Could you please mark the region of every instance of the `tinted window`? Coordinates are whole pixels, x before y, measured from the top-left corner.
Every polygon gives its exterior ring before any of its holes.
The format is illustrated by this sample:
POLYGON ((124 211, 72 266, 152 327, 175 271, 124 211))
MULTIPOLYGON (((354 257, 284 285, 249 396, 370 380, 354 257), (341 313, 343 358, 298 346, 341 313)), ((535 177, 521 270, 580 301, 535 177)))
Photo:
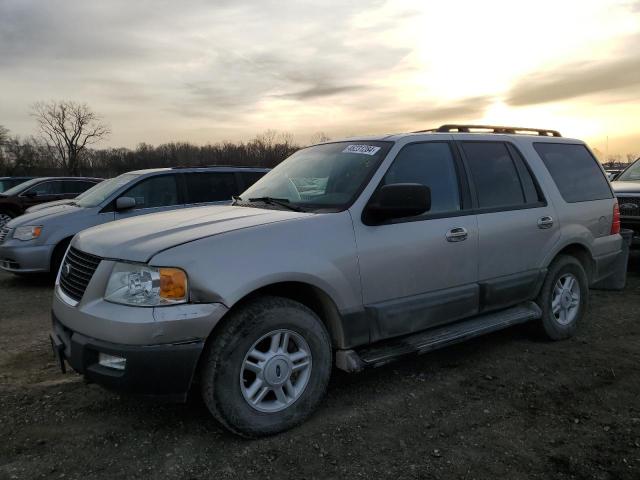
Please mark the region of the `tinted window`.
POLYGON ((231 200, 231 196, 239 194, 236 184, 234 173, 190 173, 185 175, 186 183, 187 187, 188 203, 201 203, 217 201, 231 200))
POLYGON ((178 205, 178 196, 175 175, 163 175, 153 177, 142 181, 122 195, 123 196, 136 198, 136 209, 149 208, 178 205))
POLYGON ((262 177, 264 176, 266 172, 242 172, 239 174, 244 184, 245 189, 250 187, 262 177))
POLYGON ((535 143, 534 147, 544 162, 565 201, 570 202, 577 202, 612 198, 611 190, 603 172, 595 159, 584 145, 577 145, 553 143, 535 143))
POLYGON ((425 185, 431 189, 431 210, 427 213, 436 213, 456 211, 460 209, 460 200, 457 177, 452 153, 449 144, 437 142, 410 144, 402 149, 385 175, 383 185, 398 183, 417 183, 425 185))
POLYGON ((36 185, 26 191, 25 193, 34 193, 39 196, 50 195, 57 195, 63 193, 63 181, 48 181, 36 185))
POLYGON ((524 204, 525 200, 519 176, 515 165, 505 144, 498 142, 463 142, 462 146, 477 193, 479 208, 511 207, 524 204))
POLYGON ((73 180, 63 181, 64 193, 69 194, 78 194, 83 192, 95 185, 95 183, 86 181, 73 180))

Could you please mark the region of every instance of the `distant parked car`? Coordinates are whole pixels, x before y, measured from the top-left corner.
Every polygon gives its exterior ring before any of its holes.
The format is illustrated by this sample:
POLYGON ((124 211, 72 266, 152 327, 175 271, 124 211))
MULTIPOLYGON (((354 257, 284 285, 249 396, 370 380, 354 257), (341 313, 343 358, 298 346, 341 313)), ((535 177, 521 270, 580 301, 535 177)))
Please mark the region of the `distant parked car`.
POLYGON ((77 197, 73 202, 50 206, 24 215, 6 224, 0 231, 0 269, 15 273, 56 272, 71 239, 75 234, 87 228, 120 219, 169 210, 221 203, 230 203, 232 197, 245 190, 266 173, 269 169, 233 167, 204 167, 200 168, 168 168, 133 171, 105 181, 77 197))
POLYGON ((623 170, 624 169, 605 169, 607 176, 610 181, 614 181, 617 177, 623 170))
POLYGON ((621 224, 622 228, 629 229, 634 231, 632 245, 634 247, 640 246, 640 157, 620 173, 611 185, 618 200, 621 218, 621 224))
POLYGON ((4 192, 9 189, 18 185, 34 178, 35 177, 17 177, 0 177, 0 193, 4 192))
POLYGON ((85 177, 44 177, 35 178, 17 185, 0 194, 0 228, 12 219, 22 214, 30 206, 47 202, 74 198, 103 180, 99 178, 85 177))

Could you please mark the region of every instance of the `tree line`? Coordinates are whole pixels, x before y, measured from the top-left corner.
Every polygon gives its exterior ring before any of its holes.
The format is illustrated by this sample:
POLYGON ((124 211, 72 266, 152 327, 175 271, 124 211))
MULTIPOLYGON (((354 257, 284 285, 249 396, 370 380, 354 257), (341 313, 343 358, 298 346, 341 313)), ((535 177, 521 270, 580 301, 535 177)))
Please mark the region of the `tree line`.
MULTIPOLYGON (((95 144, 109 136, 111 130, 87 105, 68 101, 61 102, 37 103, 32 106, 31 113, 38 126, 39 135, 22 138, 11 136, 9 131, 0 124, 0 176, 23 175, 43 176, 50 175, 75 175, 111 177, 124 172, 138 169, 185 166, 226 165, 238 166, 273 167, 300 148, 293 140, 292 135, 269 130, 246 142, 225 142, 203 145, 197 145, 186 142, 170 142, 155 146, 141 142, 136 148, 95 148, 95 144)), ((311 139, 312 143, 329 140, 327 136, 319 132, 311 139)))

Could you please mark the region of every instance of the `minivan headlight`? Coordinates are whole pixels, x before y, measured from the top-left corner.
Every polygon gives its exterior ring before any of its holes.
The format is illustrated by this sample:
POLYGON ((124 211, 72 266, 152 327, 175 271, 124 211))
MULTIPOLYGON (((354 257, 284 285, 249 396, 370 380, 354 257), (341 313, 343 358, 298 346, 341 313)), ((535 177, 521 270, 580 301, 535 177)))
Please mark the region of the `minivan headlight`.
POLYGON ((37 238, 41 235, 42 231, 42 226, 22 226, 16 228, 13 234, 13 238, 19 240, 26 241, 31 240, 37 238))
POLYGON ((105 294, 105 300, 117 303, 138 306, 160 306, 186 303, 188 299, 188 282, 186 272, 178 268, 154 267, 142 264, 120 263, 115 264, 108 282, 105 294))

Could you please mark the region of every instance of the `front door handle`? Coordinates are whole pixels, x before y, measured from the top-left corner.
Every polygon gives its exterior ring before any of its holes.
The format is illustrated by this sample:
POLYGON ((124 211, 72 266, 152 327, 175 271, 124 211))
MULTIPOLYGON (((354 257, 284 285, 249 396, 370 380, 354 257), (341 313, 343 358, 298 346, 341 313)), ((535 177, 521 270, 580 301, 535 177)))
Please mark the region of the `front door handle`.
POLYGON ((465 228, 461 227, 456 227, 448 231, 445 236, 447 241, 452 242, 457 242, 466 240, 468 236, 468 232, 465 228))
POLYGON ((550 216, 544 216, 540 218, 539 217, 537 224, 539 229, 547 229, 552 227, 554 222, 552 217, 550 216))

